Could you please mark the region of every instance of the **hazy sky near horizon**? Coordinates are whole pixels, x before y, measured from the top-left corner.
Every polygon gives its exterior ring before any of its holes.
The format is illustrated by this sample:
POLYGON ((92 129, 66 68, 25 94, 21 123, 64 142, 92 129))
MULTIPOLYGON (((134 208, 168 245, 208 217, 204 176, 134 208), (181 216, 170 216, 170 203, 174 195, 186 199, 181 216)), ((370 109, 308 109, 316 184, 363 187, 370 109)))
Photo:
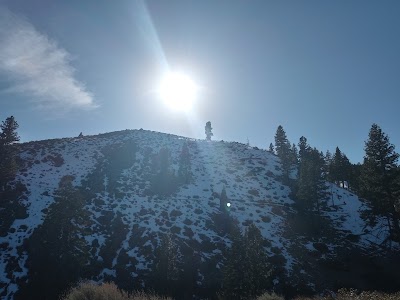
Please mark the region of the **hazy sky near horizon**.
POLYGON ((278 124, 283 126, 291 142, 296 144, 303 134, 311 145, 325 152, 339 146, 353 162, 361 161, 364 154, 363 147, 372 123, 378 123, 400 153, 399 111, 400 104, 400 1, 341 0, 335 1, 147 1, 122 0, 118 1, 0 0, 0 119, 14 115, 20 126, 19 133, 23 141, 76 136, 80 133, 93 134, 126 129, 146 129, 203 139, 205 122, 211 121, 215 140, 237 141, 265 148, 272 142, 278 124), (190 113, 172 111, 162 103, 154 92, 165 69, 179 70, 187 74, 201 87, 195 105, 190 113))

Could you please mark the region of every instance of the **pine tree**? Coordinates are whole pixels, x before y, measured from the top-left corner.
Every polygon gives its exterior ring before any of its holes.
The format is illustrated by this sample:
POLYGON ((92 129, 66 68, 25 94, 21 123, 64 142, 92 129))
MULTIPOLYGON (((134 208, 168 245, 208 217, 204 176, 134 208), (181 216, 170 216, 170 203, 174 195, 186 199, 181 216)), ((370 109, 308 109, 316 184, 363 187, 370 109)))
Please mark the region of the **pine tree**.
POLYGON ((10 145, 15 143, 19 141, 21 139, 20 138, 17 133, 17 130, 19 126, 17 122, 15 120, 13 116, 10 116, 12 117, 8 117, 5 121, 4 120, 0 126, 0 127, 2 131, 0 137, 0 138, 2 145, 10 145))
POLYGON ((332 157, 332 155, 330 151, 328 149, 325 154, 325 160, 327 164, 330 164, 332 157))
POLYGON ((330 162, 328 169, 329 170, 327 179, 332 182, 336 183, 338 186, 345 187, 347 182, 347 187, 349 184, 349 180, 351 176, 351 164, 349 160, 345 154, 338 148, 340 147, 336 147, 335 152, 335 153, 331 159, 330 162))
POLYGON ((298 166, 297 165, 299 161, 299 155, 297 147, 294 143, 292 144, 291 153, 292 165, 298 166))
POLYGON ((226 189, 224 185, 220 197, 220 208, 221 212, 225 212, 224 213, 228 212, 228 209, 227 204, 229 201, 226 193, 226 189))
POLYGON ((320 208, 319 203, 321 198, 325 196, 326 188, 324 177, 324 167, 325 163, 323 154, 319 152, 316 148, 312 148, 307 144, 307 140, 305 137, 301 137, 299 143, 299 149, 300 159, 298 176, 296 197, 299 201, 299 206, 307 211, 311 211, 315 208, 319 211, 320 208))
POLYGON ((191 165, 190 154, 188 146, 186 142, 184 142, 180 155, 179 159, 179 163, 178 176, 181 182, 185 183, 183 184, 188 184, 190 181, 192 177, 191 165))
POLYGON ((183 269, 180 275, 179 284, 179 289, 183 294, 183 299, 192 299, 195 292, 197 286, 197 282, 200 280, 199 275, 199 269, 201 265, 201 255, 192 248, 188 246, 182 256, 183 258, 182 267, 183 269))
POLYGON ((335 152, 332 158, 332 160, 330 165, 329 178, 332 182, 337 183, 339 183, 341 176, 340 171, 341 173, 341 166, 342 154, 339 148, 340 147, 336 147, 335 152))
POLYGON ((241 234, 239 227, 235 226, 230 234, 230 238, 232 242, 231 247, 229 250, 223 270, 223 293, 226 299, 253 299, 269 287, 270 282, 271 268, 268 262, 264 247, 264 240, 259 229, 253 223, 246 229, 244 234, 241 234))
POLYGON ((246 282, 245 288, 249 297, 254 298, 262 294, 263 291, 267 288, 269 284, 269 280, 271 273, 271 268, 268 262, 264 247, 264 239, 258 227, 252 224, 245 230, 244 236, 244 240, 246 247, 245 261, 247 265, 245 272, 243 277, 246 282))
POLYGON ((396 181, 397 173, 397 161, 399 156, 395 151, 394 145, 390 143, 389 138, 377 124, 373 124, 369 133, 368 139, 365 143, 365 152, 364 161, 361 174, 360 193, 370 204, 375 215, 386 217, 389 230, 392 238, 399 238, 399 225, 398 214, 395 209, 396 201, 396 194, 398 191, 398 186, 396 181))
POLYGON ((350 168, 349 187, 350 189, 358 194, 360 194, 360 182, 362 170, 362 164, 358 163, 356 164, 351 164, 350 168))
POLYGON ((16 156, 16 149, 14 144, 20 140, 20 139, 16 130, 18 129, 19 125, 15 120, 13 116, 6 118, 0 126, 1 130, 0 137, 0 187, 4 190, 5 186, 9 180, 13 178, 17 169, 16 156))
POLYGON ((176 191, 178 184, 178 179, 175 174, 175 173, 171 168, 170 163, 171 157, 169 149, 165 147, 162 147, 157 155, 153 156, 152 163, 152 175, 150 179, 151 185, 151 189, 155 194, 164 195, 168 195, 176 191))
POLYGON ((245 256, 245 245, 244 240, 239 227, 235 223, 229 236, 229 237, 232 242, 226 258, 223 270, 223 293, 226 299, 244 299, 245 282, 243 277, 246 267, 244 260, 245 256))
POLYGON ((332 155, 330 151, 328 150, 327 150, 324 156, 324 170, 325 176, 327 180, 330 180, 330 168, 332 161, 332 155))
POLYGON ((168 148, 161 148, 159 152, 159 170, 160 174, 166 175, 164 174, 169 174, 170 170, 170 152, 168 148))
POLYGON ((170 295, 174 293, 179 276, 178 259, 178 249, 177 245, 173 242, 171 234, 164 234, 161 238, 160 245, 156 248, 155 253, 155 258, 153 262, 152 273, 152 278, 154 287, 156 291, 162 294, 166 295, 170 295))
POLYGON ((212 130, 213 128, 211 127, 211 123, 209 120, 206 124, 205 129, 206 138, 207 140, 211 140, 211 138, 213 135, 212 130))
POLYGON ((298 147, 299 145, 299 157, 300 163, 305 159, 306 155, 309 151, 310 146, 308 145, 307 140, 303 135, 301 138, 300 136, 298 147))
POLYGON ((269 148, 268 152, 269 150, 269 152, 274 154, 275 152, 273 143, 270 143, 269 148))
POLYGON ((291 149, 291 145, 282 126, 280 125, 279 125, 276 132, 275 137, 275 148, 277 156, 280 158, 282 166, 283 178, 286 181, 290 180, 289 179, 289 175, 293 164, 293 153, 291 149))
POLYGON ((345 154, 343 153, 342 152, 341 171, 342 181, 342 185, 345 189, 346 185, 344 184, 347 183, 347 187, 348 189, 351 183, 351 176, 352 166, 349 160, 345 154))
POLYGON ((64 180, 56 194, 55 201, 50 207, 43 224, 36 229, 30 238, 28 251, 29 257, 29 266, 30 280, 25 288, 20 292, 26 296, 21 296, 21 299, 55 299, 68 288, 71 283, 79 280, 85 273, 89 259, 89 248, 86 241, 82 236, 84 228, 90 227, 89 215, 85 207, 85 196, 78 190, 73 187, 71 180, 64 180))

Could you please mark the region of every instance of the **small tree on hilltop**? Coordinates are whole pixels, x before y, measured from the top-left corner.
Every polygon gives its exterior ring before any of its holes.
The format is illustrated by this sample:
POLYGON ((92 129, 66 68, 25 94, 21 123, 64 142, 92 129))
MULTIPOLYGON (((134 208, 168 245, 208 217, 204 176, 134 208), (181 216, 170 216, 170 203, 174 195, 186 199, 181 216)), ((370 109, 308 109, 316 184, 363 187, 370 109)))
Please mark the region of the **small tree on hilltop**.
POLYGON ((211 123, 209 120, 206 124, 205 129, 206 138, 207 140, 211 140, 211 138, 213 135, 212 130, 211 123))

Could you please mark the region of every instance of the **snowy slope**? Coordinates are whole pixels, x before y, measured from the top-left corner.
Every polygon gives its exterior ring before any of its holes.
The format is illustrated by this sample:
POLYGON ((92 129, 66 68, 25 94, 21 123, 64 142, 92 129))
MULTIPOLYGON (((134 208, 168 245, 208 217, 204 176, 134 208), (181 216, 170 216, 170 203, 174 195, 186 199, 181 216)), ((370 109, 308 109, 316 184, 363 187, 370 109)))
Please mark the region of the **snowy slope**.
POLYGON ((388 232, 385 221, 381 218, 377 218, 375 227, 365 223, 362 217, 363 213, 367 212, 369 209, 365 202, 361 201, 355 194, 348 190, 337 186, 333 184, 328 184, 328 192, 330 189, 330 198, 326 203, 328 207, 324 213, 327 217, 331 219, 333 226, 338 230, 344 233, 350 234, 357 237, 357 241, 353 241, 362 247, 368 247, 371 243, 376 244, 380 244, 385 241, 388 236, 388 232))
MULTIPOLYGON (((87 201, 86 208, 90 213, 92 225, 89 232, 85 232, 84 238, 92 248, 95 260, 103 262, 102 251, 112 237, 105 224, 101 220, 110 214, 115 218, 119 216, 126 229, 111 264, 106 264, 95 279, 102 280, 116 276, 116 266, 122 252, 132 259, 126 266, 133 279, 149 267, 149 255, 157 244, 161 233, 172 232, 177 239, 201 251, 202 261, 212 260, 221 261, 223 245, 230 245, 229 237, 222 235, 214 220, 219 212, 219 195, 224 187, 231 205, 229 214, 236 219, 243 228, 252 223, 257 225, 269 244, 266 249, 270 256, 281 255, 286 273, 294 272, 302 262, 295 249, 299 242, 305 251, 314 251, 313 242, 301 237, 296 241, 287 234, 288 216, 296 214, 293 200, 289 199, 290 189, 279 181, 280 163, 276 156, 266 151, 235 143, 195 140, 172 135, 142 130, 128 130, 119 132, 81 138, 61 139, 22 144, 20 156, 24 165, 15 178, 27 188, 20 200, 26 206, 28 218, 16 219, 5 236, 0 237, 1 252, 0 257, 0 282, 4 288, 3 296, 10 299, 18 289, 18 282, 27 280, 28 270, 26 264, 29 255, 24 249, 24 242, 44 220, 47 209, 54 201, 55 193, 65 178, 70 178, 76 187, 82 186, 93 194, 93 198, 87 201), (156 154, 163 148, 168 148, 171 154, 171 168, 177 173, 180 152, 185 141, 189 148, 193 178, 191 184, 181 185, 173 195, 161 196, 149 193, 150 182, 141 171, 149 154, 156 154), (107 149, 128 143, 135 143, 136 149, 134 163, 123 167, 111 191, 109 173, 104 171, 108 158, 107 149), (89 184, 94 177, 101 181, 101 187, 89 184)), ((380 242, 384 237, 375 234, 374 228, 367 228, 361 216, 364 207, 359 198, 348 191, 331 185, 332 198, 327 200, 323 214, 338 232, 360 236, 357 242, 366 247, 369 241, 380 242), (333 198, 335 206, 329 205, 333 198)), ((333 248, 337 245, 327 245, 333 248)), ((216 268, 222 267, 217 263, 216 268)))

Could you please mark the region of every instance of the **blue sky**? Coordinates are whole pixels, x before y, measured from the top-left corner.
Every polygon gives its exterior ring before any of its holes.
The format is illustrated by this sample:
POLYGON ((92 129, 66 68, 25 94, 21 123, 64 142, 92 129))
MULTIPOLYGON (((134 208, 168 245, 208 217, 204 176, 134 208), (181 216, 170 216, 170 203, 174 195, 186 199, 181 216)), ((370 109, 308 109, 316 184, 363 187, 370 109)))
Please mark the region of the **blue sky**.
POLYGON ((203 139, 205 121, 212 121, 215 140, 246 142, 248 138, 251 145, 266 148, 273 140, 277 125, 283 125, 291 142, 297 143, 300 136, 306 136, 310 144, 325 152, 339 146, 353 162, 362 161, 363 147, 372 122, 378 123, 396 146, 400 147, 400 139, 398 115, 400 104, 400 1, 132 1, 101 1, 0 0, 0 119, 14 114, 20 125, 19 132, 23 141, 75 136, 80 133, 93 134, 125 129, 147 129, 203 139), (190 114, 168 110, 154 92, 165 68, 184 71, 202 88, 190 114))

